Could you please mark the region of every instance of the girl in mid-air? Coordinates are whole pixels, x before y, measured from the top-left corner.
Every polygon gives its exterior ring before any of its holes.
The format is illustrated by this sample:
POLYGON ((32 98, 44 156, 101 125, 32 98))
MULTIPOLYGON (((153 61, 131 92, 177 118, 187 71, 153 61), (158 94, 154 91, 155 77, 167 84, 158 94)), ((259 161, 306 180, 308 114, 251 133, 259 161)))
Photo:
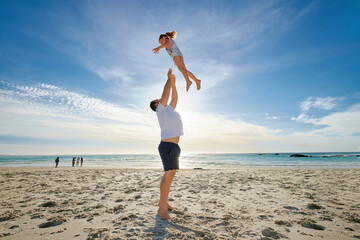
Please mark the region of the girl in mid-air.
POLYGON ((161 34, 159 38, 159 42, 160 46, 156 48, 153 49, 154 54, 158 53, 160 49, 165 48, 170 57, 172 58, 175 64, 183 75, 186 81, 186 91, 188 91, 192 83, 189 78, 189 76, 195 82, 197 86, 197 90, 200 90, 201 86, 201 80, 197 79, 191 72, 187 70, 185 65, 184 62, 183 56, 174 40, 172 40, 176 38, 177 32, 175 31, 171 31, 173 32, 168 32, 165 34, 161 34))

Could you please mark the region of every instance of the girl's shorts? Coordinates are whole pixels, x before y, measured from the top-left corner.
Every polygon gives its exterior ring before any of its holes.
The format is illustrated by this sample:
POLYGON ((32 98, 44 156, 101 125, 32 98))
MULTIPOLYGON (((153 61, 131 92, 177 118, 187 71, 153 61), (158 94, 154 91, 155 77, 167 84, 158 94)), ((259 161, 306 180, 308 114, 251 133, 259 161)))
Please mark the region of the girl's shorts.
POLYGON ((161 141, 158 148, 159 153, 162 160, 163 166, 164 171, 179 169, 179 158, 181 150, 178 144, 169 142, 165 142, 161 141))

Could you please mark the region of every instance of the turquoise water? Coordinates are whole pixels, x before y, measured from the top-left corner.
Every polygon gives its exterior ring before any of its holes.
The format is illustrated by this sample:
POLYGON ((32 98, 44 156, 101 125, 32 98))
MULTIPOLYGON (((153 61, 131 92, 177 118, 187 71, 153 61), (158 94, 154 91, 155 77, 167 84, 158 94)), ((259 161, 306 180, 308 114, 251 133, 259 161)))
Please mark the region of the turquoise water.
MULTIPOLYGON (((312 156, 298 158, 294 157, 290 157, 291 153, 280 153, 280 156, 273 153, 257 154, 195 154, 184 155, 180 157, 180 168, 185 169, 201 168, 208 169, 220 168, 223 169, 230 168, 253 167, 294 168, 360 168, 360 152, 338 152, 336 153, 303 153, 301 154, 312 156)), ((99 167, 134 168, 162 168, 161 160, 159 155, 144 154, 146 155, 85 155, 79 156, 84 158, 84 167, 88 166, 99 167)), ((0 167, 51 167, 55 166, 55 155, 31 156, 6 156, 2 155, 0 158, 0 167)), ((60 156, 60 162, 59 167, 68 167, 72 165, 72 160, 73 156, 68 155, 64 156, 60 156)))

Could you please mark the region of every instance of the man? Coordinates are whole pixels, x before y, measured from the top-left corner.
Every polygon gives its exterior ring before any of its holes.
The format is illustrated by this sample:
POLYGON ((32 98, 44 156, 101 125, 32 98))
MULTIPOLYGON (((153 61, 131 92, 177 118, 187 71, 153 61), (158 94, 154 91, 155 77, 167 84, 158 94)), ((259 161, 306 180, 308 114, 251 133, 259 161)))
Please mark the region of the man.
POLYGON ((162 160, 163 166, 165 172, 162 178, 160 186, 160 197, 158 213, 161 218, 165 220, 171 219, 171 218, 167 211, 174 209, 167 202, 171 183, 178 168, 179 170, 179 158, 181 149, 178 144, 183 131, 182 122, 179 114, 175 110, 178 100, 178 96, 176 86, 176 79, 174 74, 172 74, 172 69, 169 69, 167 76, 168 78, 163 90, 162 95, 160 99, 154 100, 150 103, 150 108, 156 112, 161 130, 161 141, 158 148, 160 156, 162 160), (171 98, 170 105, 167 104, 170 94, 171 90, 171 98))

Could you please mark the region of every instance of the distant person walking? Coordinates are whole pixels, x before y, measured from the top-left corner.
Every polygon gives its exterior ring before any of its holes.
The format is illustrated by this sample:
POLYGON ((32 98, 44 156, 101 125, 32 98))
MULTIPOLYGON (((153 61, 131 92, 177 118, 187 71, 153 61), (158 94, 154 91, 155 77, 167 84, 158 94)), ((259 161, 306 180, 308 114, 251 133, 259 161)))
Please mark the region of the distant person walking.
POLYGON ((60 160, 59 161, 59 157, 58 156, 55 160, 56 165, 55 168, 57 168, 60 160))
POLYGON ((79 167, 80 159, 80 157, 77 158, 76 166, 79 167))
POLYGON ((75 165, 76 157, 73 157, 72 162, 72 167, 76 166, 75 165))
POLYGON ((84 159, 83 161, 83 157, 81 157, 81 168, 83 164, 84 159))
POLYGON ((163 168, 165 172, 161 180, 160 189, 160 197, 158 213, 161 218, 165 220, 171 219, 171 218, 167 211, 174 209, 167 203, 171 184, 176 172, 176 169, 179 169, 179 158, 181 150, 178 144, 183 133, 183 128, 180 115, 175 110, 178 100, 178 96, 176 86, 176 79, 174 74, 172 74, 172 69, 169 69, 168 74, 168 79, 164 87, 162 95, 160 99, 154 100, 150 103, 150 108, 156 112, 161 131, 161 141, 158 148, 161 159, 163 164, 163 168), (170 105, 167 105, 168 100, 171 92, 171 98, 170 105))

